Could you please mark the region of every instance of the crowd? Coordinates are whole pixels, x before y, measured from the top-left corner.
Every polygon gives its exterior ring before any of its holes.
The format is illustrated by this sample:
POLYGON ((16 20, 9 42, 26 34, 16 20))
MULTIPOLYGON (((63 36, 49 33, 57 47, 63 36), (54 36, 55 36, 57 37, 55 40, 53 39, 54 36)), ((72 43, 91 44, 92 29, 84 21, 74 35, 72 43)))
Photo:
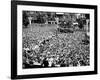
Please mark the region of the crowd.
POLYGON ((32 30, 32 28, 23 29, 23 68, 29 68, 33 67, 31 68, 44 67, 61 67, 78 66, 86 66, 90 65, 90 56, 89 58, 90 54, 90 48, 89 50, 90 46, 89 41, 89 37, 87 37, 84 31, 75 31, 72 33, 57 33, 57 30, 51 30, 51 29, 47 31, 43 31, 41 30, 45 28, 40 28, 39 30, 39 27, 35 29, 35 27, 34 26, 32 30))

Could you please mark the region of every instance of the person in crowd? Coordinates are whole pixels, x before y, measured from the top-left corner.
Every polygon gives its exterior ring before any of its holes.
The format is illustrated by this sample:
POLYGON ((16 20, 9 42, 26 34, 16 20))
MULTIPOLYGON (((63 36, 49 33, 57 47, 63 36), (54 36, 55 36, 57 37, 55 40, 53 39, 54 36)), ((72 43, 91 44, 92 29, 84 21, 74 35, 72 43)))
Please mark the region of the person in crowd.
POLYGON ((44 58, 42 65, 44 67, 48 67, 49 63, 48 64, 47 58, 44 58))

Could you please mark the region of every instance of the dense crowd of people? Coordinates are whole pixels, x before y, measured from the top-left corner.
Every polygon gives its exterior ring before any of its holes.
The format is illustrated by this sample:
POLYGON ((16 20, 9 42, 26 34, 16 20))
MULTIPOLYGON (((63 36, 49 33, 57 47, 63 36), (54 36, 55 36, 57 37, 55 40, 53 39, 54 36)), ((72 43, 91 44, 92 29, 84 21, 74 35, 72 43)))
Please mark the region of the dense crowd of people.
MULTIPOLYGON (((56 30, 58 29, 53 29, 50 27, 50 30, 48 27, 46 32, 46 29, 44 32, 45 26, 44 28, 38 27, 40 26, 36 27, 32 26, 32 28, 27 28, 23 29, 23 68, 30 68, 47 67, 61 67, 78 66, 86 66, 90 65, 90 56, 89 58, 90 54, 90 51, 89 36, 86 35, 86 32, 82 31, 75 31, 72 33, 60 33, 56 30)), ((52 27, 54 28, 54 26, 52 27)))

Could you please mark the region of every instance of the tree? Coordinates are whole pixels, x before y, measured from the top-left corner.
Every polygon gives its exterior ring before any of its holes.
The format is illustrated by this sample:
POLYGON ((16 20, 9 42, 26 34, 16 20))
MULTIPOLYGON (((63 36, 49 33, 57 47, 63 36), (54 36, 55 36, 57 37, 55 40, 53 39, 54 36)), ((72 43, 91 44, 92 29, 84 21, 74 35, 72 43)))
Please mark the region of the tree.
POLYGON ((28 20, 28 16, 26 12, 27 11, 23 11, 23 26, 27 27, 28 23, 29 24, 28 20))

